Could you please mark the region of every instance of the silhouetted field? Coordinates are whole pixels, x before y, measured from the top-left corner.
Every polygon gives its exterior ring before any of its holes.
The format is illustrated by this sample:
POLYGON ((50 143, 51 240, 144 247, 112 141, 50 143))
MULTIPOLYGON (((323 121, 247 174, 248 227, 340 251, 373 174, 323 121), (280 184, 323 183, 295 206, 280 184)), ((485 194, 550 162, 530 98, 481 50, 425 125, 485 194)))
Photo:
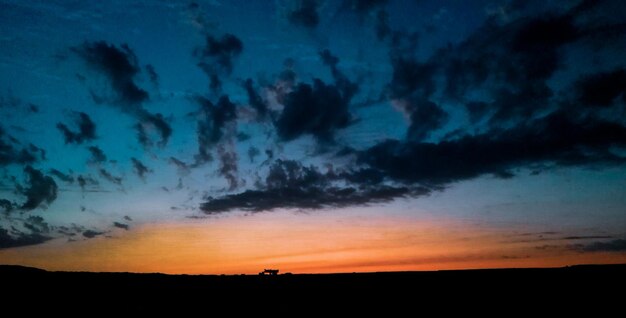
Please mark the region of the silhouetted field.
POLYGON ((366 313, 383 312, 388 314, 414 316, 426 309, 438 311, 437 315, 462 311, 497 312, 502 308, 517 313, 533 314, 534 310, 574 311, 578 308, 593 309, 596 314, 613 307, 623 309, 626 274, 626 265, 586 265, 561 268, 539 269, 504 269, 424 272, 399 272, 332 274, 302 274, 269 276, 247 275, 175 275, 119 273, 55 272, 17 266, 0 266, 0 280, 2 284, 4 304, 10 304, 14 301, 27 301, 34 305, 22 309, 72 313, 71 308, 78 306, 89 308, 98 313, 139 313, 156 312, 201 313, 205 316, 214 310, 226 310, 232 314, 252 312, 313 313, 366 313))

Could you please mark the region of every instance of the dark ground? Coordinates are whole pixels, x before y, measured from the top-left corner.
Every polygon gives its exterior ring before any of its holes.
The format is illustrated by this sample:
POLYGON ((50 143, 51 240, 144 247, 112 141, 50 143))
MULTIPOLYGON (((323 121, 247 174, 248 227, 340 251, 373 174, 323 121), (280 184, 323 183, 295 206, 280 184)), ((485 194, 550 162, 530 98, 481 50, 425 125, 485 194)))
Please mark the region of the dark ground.
POLYGON ((230 313, 224 316, 235 316, 239 313, 288 313, 298 316, 325 316, 345 313, 351 316, 358 313, 371 314, 381 313, 385 316, 445 316, 449 313, 498 313, 503 316, 534 315, 543 316, 549 312, 561 315, 567 312, 592 314, 592 316, 622 316, 626 302, 626 265, 587 265, 548 269, 504 269, 426 272, 401 272, 261 276, 254 275, 238 276, 138 274, 124 273, 52 272, 18 266, 0 266, 1 307, 20 304, 17 308, 31 312, 65 313, 69 316, 86 315, 175 312, 179 316, 215 316, 209 313, 230 313))

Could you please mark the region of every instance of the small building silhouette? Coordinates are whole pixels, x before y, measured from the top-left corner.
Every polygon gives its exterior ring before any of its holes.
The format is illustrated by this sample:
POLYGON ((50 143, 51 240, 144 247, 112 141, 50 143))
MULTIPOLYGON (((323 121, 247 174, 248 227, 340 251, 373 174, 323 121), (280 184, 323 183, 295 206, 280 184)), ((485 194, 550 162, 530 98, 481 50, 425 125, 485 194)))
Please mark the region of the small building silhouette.
POLYGON ((259 275, 263 275, 276 276, 278 274, 279 270, 277 269, 264 269, 263 271, 259 273, 259 275))

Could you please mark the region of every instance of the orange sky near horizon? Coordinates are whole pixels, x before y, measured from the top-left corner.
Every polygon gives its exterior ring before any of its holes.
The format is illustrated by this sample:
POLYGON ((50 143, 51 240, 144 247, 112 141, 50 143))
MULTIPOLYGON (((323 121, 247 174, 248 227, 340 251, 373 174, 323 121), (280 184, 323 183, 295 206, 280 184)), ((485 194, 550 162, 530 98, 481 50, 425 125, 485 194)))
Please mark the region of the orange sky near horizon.
POLYGON ((176 274, 254 274, 266 268, 278 268, 282 272, 307 273, 433 270, 515 267, 549 267, 588 263, 626 263, 626 254, 582 253, 564 248, 552 247, 549 251, 538 249, 536 243, 519 240, 512 228, 490 228, 456 220, 386 216, 363 216, 347 213, 334 216, 280 212, 169 223, 153 223, 93 239, 68 243, 64 241, 51 241, 45 244, 0 250, 0 263, 31 266, 52 270, 77 271, 154 272, 176 274))

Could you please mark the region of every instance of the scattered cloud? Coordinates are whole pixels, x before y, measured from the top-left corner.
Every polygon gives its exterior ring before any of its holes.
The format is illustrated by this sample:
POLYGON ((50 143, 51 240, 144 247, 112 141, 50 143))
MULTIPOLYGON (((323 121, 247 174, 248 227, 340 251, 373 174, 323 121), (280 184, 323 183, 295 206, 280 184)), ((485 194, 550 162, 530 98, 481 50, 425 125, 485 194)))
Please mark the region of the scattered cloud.
POLYGON ((240 39, 234 35, 226 33, 220 39, 211 35, 206 35, 206 42, 205 46, 195 51, 194 54, 199 60, 198 65, 209 77, 210 81, 210 87, 213 92, 217 92, 221 89, 222 83, 219 76, 225 75, 227 76, 232 73, 234 65, 234 59, 242 53, 244 46, 240 39))
POLYGON ((68 126, 62 123, 58 123, 56 127, 61 131, 64 137, 66 144, 74 143, 75 144, 80 144, 86 141, 94 140, 96 137, 96 125, 86 113, 81 112, 77 112, 72 114, 74 118, 75 123, 78 127, 78 131, 76 132, 69 129, 68 126))
POLYGON ((113 226, 121 229, 128 230, 129 230, 129 225, 124 223, 117 222, 113 222, 113 226))
POLYGON ((104 234, 104 232, 97 231, 91 230, 87 230, 82 233, 82 235, 86 238, 93 238, 100 235, 104 234))
POLYGON ((145 180, 146 174, 150 173, 153 171, 147 167, 139 160, 133 157, 131 159, 135 173, 143 180, 145 180))
POLYGON ((574 249, 584 252, 626 252, 626 239, 617 239, 604 242, 594 242, 589 244, 583 245, 574 245, 574 249))
POLYGON ((217 104, 214 104, 206 98, 199 96, 195 98, 200 106, 199 117, 197 124, 197 130, 198 152, 195 157, 195 165, 199 165, 211 161, 213 157, 211 153, 217 144, 222 140, 229 130, 234 133, 235 128, 234 124, 237 117, 236 107, 227 96, 221 96, 217 104))
POLYGON ((119 186, 121 186, 123 181, 122 177, 118 177, 111 174, 110 172, 103 168, 100 168, 98 171, 100 175, 101 176, 108 181, 119 186))
POLYGON ((49 170, 49 173, 53 176, 62 181, 68 184, 73 184, 75 180, 75 178, 70 174, 66 174, 54 168, 49 170))
POLYGON ((89 163, 96 164, 101 164, 106 162, 107 161, 107 157, 104 153, 99 147, 95 146, 91 146, 87 148, 91 155, 90 160, 89 158, 89 163))
MULTIPOLYGON (((167 145, 172 132, 171 127, 164 118, 162 114, 152 114, 141 105, 149 100, 149 93, 135 84, 135 78, 140 71, 137 57, 127 44, 123 44, 119 47, 102 41, 97 42, 85 42, 82 46, 72 49, 94 69, 107 77, 117 97, 112 104, 122 111, 136 118, 139 123, 135 126, 137 130, 139 141, 144 146, 152 145, 148 132, 155 129, 160 137, 159 146, 167 145)), ((154 68, 147 68, 151 79, 154 74, 149 71, 154 68)))

